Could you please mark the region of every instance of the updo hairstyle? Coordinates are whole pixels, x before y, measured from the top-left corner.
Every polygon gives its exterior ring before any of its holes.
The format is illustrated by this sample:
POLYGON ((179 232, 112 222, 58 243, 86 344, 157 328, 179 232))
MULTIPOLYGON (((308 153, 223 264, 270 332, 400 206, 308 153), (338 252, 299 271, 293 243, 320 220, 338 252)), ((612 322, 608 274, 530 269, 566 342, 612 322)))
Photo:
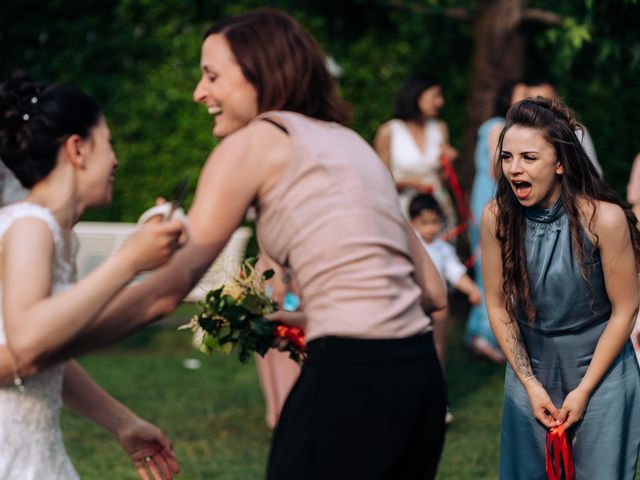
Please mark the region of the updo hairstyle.
POLYGON ((23 72, 17 71, 8 80, 0 84, 0 157, 24 187, 29 189, 48 175, 55 167, 59 150, 64 143, 74 133, 84 139, 91 137, 91 131, 99 122, 103 115, 96 102, 86 94, 68 86, 52 84, 37 84, 23 72))

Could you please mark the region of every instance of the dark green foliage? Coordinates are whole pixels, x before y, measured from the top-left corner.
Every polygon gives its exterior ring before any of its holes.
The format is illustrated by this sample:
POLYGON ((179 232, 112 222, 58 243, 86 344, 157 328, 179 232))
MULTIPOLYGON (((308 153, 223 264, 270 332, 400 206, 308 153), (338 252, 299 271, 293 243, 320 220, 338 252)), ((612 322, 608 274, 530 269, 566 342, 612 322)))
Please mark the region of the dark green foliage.
POLYGON ((531 2, 563 15, 564 23, 563 27, 537 31, 533 38, 533 44, 530 49, 526 73, 530 76, 545 76, 555 83, 560 94, 576 112, 579 120, 587 126, 592 137, 607 181, 613 185, 620 194, 625 195, 632 160, 640 150, 640 143, 635 132, 640 118, 640 37, 640 3, 636 0, 625 0, 560 2, 549 0, 531 2))
MULTIPOLYGON (((115 139, 120 160, 113 203, 109 208, 87 214, 93 220, 132 221, 159 196, 170 197, 176 179, 190 174, 192 192, 200 169, 215 142, 211 134, 211 118, 202 107, 192 103, 191 95, 199 76, 199 49, 204 29, 222 16, 266 5, 284 9, 303 23, 341 67, 340 89, 354 110, 353 127, 370 142, 378 126, 390 117, 396 90, 407 74, 415 70, 430 72, 441 79, 447 103, 440 116, 448 122, 453 145, 460 147, 466 104, 473 39, 471 22, 445 16, 442 8, 462 6, 473 10, 479 1, 450 0, 395 1, 329 0, 323 2, 282 0, 268 2, 204 0, 151 2, 147 0, 65 1, 4 0, 0 8, 0 74, 4 77, 12 68, 23 67, 35 78, 72 84, 95 96, 104 109, 115 139)), ((632 158, 639 149, 636 132, 640 102, 639 88, 640 58, 640 5, 634 0, 556 2, 551 0, 532 0, 526 4, 558 13, 564 18, 562 27, 549 28, 528 24, 526 75, 552 78, 561 94, 589 128, 608 179, 623 195, 632 158)))

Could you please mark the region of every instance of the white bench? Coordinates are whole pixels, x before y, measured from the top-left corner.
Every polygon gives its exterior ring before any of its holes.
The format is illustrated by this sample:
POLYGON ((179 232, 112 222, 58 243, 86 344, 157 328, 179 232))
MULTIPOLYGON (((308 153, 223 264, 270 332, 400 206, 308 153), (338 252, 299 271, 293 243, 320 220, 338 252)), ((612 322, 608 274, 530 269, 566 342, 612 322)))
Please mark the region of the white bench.
MULTIPOLYGON (((125 240, 137 229, 136 224, 130 223, 98 222, 80 222, 73 228, 79 240, 79 247, 77 255, 78 278, 81 278, 99 265, 122 245, 125 240)), ((224 283, 229 276, 237 273, 240 264, 243 259, 252 231, 250 227, 241 227, 236 230, 219 256, 192 291, 185 297, 185 301, 192 302, 202 300, 208 291, 217 287, 224 283)), ((140 281, 147 274, 141 274, 133 282, 140 281)))

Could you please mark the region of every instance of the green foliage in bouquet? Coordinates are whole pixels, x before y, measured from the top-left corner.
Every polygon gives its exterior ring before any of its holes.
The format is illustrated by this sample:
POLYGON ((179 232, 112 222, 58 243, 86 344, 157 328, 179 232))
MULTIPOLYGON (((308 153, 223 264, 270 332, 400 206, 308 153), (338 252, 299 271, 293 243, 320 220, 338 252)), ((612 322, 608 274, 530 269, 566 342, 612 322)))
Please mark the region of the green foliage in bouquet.
POLYGON ((239 274, 231 278, 229 282, 218 288, 207 293, 205 300, 198 303, 202 311, 193 317, 189 323, 181 327, 191 329, 194 333, 194 343, 203 353, 221 352, 227 354, 236 351, 241 362, 247 362, 254 351, 263 356, 273 345, 276 335, 277 322, 267 320, 265 316, 277 311, 277 304, 266 294, 265 281, 274 275, 273 269, 261 273, 255 266, 257 258, 249 258, 242 263, 239 274))

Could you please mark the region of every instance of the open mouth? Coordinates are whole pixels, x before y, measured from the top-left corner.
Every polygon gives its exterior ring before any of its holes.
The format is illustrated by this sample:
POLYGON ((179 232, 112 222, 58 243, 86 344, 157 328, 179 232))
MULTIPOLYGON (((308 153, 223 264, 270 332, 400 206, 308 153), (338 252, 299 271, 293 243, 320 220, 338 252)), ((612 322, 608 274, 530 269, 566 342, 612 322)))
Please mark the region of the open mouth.
POLYGON ((210 115, 216 116, 222 113, 222 108, 218 106, 209 106, 207 110, 210 115))
POLYGON ((512 181, 512 185, 514 186, 516 197, 520 200, 524 200, 531 194, 532 187, 531 183, 523 181, 512 181))

